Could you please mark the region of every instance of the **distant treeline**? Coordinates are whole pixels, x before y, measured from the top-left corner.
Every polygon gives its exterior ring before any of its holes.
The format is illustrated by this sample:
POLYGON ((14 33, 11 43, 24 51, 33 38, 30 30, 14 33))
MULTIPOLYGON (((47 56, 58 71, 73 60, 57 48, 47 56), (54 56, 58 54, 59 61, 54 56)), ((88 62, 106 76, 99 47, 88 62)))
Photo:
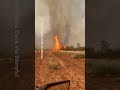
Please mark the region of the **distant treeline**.
POLYGON ((97 49, 92 47, 87 47, 85 48, 85 52, 86 58, 120 58, 120 48, 116 49, 112 49, 110 48, 110 44, 106 41, 102 40, 99 44, 98 46, 97 44, 97 49))
POLYGON ((120 58, 120 49, 114 50, 109 50, 106 52, 99 51, 95 51, 94 48, 87 48, 85 49, 86 53, 85 51, 86 58, 108 58, 106 57, 115 58, 120 58))
POLYGON ((60 51, 61 50, 64 50, 69 51, 67 50, 74 51, 84 51, 85 49, 85 47, 77 47, 71 46, 67 46, 65 47, 61 47, 60 51))

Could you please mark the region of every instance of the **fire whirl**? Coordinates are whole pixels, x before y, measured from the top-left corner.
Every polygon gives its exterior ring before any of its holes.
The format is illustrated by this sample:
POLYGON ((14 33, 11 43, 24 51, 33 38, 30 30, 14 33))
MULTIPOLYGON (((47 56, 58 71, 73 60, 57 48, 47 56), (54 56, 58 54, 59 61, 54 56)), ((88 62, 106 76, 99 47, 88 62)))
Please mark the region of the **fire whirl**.
POLYGON ((55 36, 55 49, 56 51, 60 49, 61 47, 60 42, 58 36, 55 36))

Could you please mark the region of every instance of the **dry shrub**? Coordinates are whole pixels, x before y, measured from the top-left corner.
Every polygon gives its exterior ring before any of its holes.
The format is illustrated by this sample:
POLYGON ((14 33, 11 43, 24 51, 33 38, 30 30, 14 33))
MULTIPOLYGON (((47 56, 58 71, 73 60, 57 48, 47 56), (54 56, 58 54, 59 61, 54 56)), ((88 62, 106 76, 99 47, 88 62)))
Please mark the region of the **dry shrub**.
POLYGON ((54 60, 49 60, 49 68, 55 70, 59 70, 60 68, 60 67, 59 63, 54 60))

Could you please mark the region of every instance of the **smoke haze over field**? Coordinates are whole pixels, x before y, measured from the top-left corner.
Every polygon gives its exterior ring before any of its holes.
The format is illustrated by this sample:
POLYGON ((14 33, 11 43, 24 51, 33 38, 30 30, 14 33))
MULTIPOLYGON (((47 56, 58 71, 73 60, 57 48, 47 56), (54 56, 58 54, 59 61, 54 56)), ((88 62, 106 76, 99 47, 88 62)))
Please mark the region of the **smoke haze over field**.
POLYGON ((54 48, 54 38, 56 34, 58 36, 60 41, 63 46, 66 45, 71 45, 76 47, 77 43, 80 43, 82 47, 83 46, 85 45, 85 1, 83 0, 36 0, 35 10, 36 10, 35 14, 35 18, 36 22, 35 27, 35 46, 36 48, 40 48, 40 38, 41 28, 43 27, 44 39, 44 48, 46 49, 50 49, 54 48), (44 23, 44 25, 42 26, 41 27, 41 23, 44 23))

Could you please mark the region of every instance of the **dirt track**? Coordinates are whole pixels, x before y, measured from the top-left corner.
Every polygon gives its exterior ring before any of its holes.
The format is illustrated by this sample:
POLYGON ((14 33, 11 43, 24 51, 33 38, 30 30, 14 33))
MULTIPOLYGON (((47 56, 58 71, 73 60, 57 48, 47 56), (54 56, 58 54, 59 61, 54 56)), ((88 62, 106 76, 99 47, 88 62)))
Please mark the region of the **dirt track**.
POLYGON ((85 90, 85 69, 84 71, 85 67, 85 61, 80 59, 73 59, 64 53, 61 53, 49 51, 45 51, 44 54, 44 58, 45 59, 41 60, 40 55, 40 53, 36 53, 35 65, 36 71, 36 85, 40 85, 40 86, 44 84, 57 81, 66 80, 70 80, 70 90, 85 90), (58 70, 54 70, 49 67, 49 60, 53 60, 59 64, 59 68, 58 70))

